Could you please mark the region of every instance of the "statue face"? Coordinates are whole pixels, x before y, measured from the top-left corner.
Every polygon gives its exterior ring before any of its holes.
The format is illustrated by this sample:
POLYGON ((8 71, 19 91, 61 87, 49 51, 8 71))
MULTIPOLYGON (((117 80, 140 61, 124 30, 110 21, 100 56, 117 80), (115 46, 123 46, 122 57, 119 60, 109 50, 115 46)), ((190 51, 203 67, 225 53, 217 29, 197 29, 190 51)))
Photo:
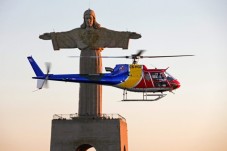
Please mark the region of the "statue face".
POLYGON ((94 22, 94 19, 92 15, 87 15, 83 18, 85 19, 86 27, 92 27, 94 22))

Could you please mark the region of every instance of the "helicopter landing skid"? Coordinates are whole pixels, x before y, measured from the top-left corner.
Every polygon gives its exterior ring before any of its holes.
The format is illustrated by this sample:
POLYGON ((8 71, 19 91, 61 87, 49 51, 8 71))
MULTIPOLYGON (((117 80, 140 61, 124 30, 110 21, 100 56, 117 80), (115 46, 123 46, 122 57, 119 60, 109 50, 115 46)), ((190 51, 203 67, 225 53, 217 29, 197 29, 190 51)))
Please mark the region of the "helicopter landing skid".
POLYGON ((123 100, 121 101, 156 101, 160 99, 161 99, 167 95, 168 94, 161 94, 163 93, 159 94, 155 94, 153 93, 151 94, 150 92, 150 94, 147 92, 143 92, 143 99, 127 99, 127 90, 124 90, 123 93, 123 100), (148 98, 148 96, 154 97, 156 97, 152 99, 148 98))

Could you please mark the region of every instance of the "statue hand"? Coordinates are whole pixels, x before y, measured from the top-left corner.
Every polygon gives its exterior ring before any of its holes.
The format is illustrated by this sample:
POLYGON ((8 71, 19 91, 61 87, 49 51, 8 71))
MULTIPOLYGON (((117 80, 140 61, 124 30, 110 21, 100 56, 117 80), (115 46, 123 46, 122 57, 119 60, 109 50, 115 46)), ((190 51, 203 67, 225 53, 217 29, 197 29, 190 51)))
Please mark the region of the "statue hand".
POLYGON ((130 39, 138 39, 142 37, 141 35, 136 33, 137 32, 131 32, 129 36, 130 39))
POLYGON ((40 39, 47 40, 51 40, 51 34, 49 33, 44 33, 44 34, 39 36, 40 39))

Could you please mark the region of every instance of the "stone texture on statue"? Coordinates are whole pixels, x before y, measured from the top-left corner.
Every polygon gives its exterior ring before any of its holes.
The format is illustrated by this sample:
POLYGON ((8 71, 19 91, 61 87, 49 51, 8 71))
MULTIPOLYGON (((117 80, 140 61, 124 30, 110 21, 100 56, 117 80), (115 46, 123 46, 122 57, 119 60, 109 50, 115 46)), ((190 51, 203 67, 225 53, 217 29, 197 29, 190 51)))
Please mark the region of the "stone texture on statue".
MULTIPOLYGON (((114 48, 112 47, 127 49, 129 40, 129 32, 122 32, 112 31, 104 28, 94 29, 82 29, 78 28, 67 32, 51 33, 51 37, 54 49, 54 50, 58 50, 61 48, 79 48, 81 51, 80 57, 81 55, 80 61, 80 74, 94 74, 102 72, 102 62, 101 58, 83 58, 83 56, 101 56, 101 50, 106 47, 110 48, 114 48)), ((86 84, 80 84, 79 101, 79 113, 81 116, 92 115, 97 116, 102 113, 102 86, 98 85, 86 84)))
MULTIPOLYGON (((101 114, 102 112, 102 87, 101 85, 91 84, 85 84, 81 83, 80 85, 79 100, 79 115, 82 116, 90 115, 97 116, 101 114)), ((88 74, 88 73, 92 74, 101 73, 102 71, 102 62, 101 58, 85 58, 81 57, 80 60, 80 74, 88 74)), ((101 50, 84 50, 82 51, 81 52, 81 56, 101 56, 101 50)))
POLYGON ((67 32, 53 33, 51 33, 51 37, 53 44, 54 50, 58 50, 61 48, 78 48, 81 50, 95 50, 108 47, 109 48, 119 48, 128 49, 128 45, 131 32, 121 32, 105 29, 107 28, 91 29, 85 29, 77 28, 67 32))
MULTIPOLYGON (((102 60, 98 56, 102 56, 101 55, 101 51, 105 48, 118 48, 127 49, 128 47, 129 39, 137 39, 141 37, 141 35, 133 32, 122 32, 111 30, 104 28, 100 27, 100 26, 96 21, 95 14, 93 10, 87 9, 84 14, 84 22, 81 26, 81 28, 76 28, 72 30, 65 32, 58 32, 46 33, 40 36, 41 39, 48 40, 52 40, 54 50, 58 50, 64 48, 77 48, 81 50, 80 67, 80 74, 94 74, 102 72, 102 60), (96 58, 87 58, 83 56, 97 56, 96 58)), ((79 107, 79 115, 83 116, 87 115, 91 115, 98 116, 102 113, 102 88, 100 85, 84 84, 80 84, 79 107)))

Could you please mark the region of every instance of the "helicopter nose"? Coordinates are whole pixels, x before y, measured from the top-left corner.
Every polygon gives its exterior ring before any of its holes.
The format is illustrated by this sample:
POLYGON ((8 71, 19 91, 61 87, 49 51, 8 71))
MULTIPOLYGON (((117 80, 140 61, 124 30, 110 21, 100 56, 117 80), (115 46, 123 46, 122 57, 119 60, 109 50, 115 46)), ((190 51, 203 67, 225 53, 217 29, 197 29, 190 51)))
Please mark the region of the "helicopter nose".
POLYGON ((172 84, 173 88, 173 89, 177 89, 181 86, 179 81, 178 80, 174 80, 172 84))

